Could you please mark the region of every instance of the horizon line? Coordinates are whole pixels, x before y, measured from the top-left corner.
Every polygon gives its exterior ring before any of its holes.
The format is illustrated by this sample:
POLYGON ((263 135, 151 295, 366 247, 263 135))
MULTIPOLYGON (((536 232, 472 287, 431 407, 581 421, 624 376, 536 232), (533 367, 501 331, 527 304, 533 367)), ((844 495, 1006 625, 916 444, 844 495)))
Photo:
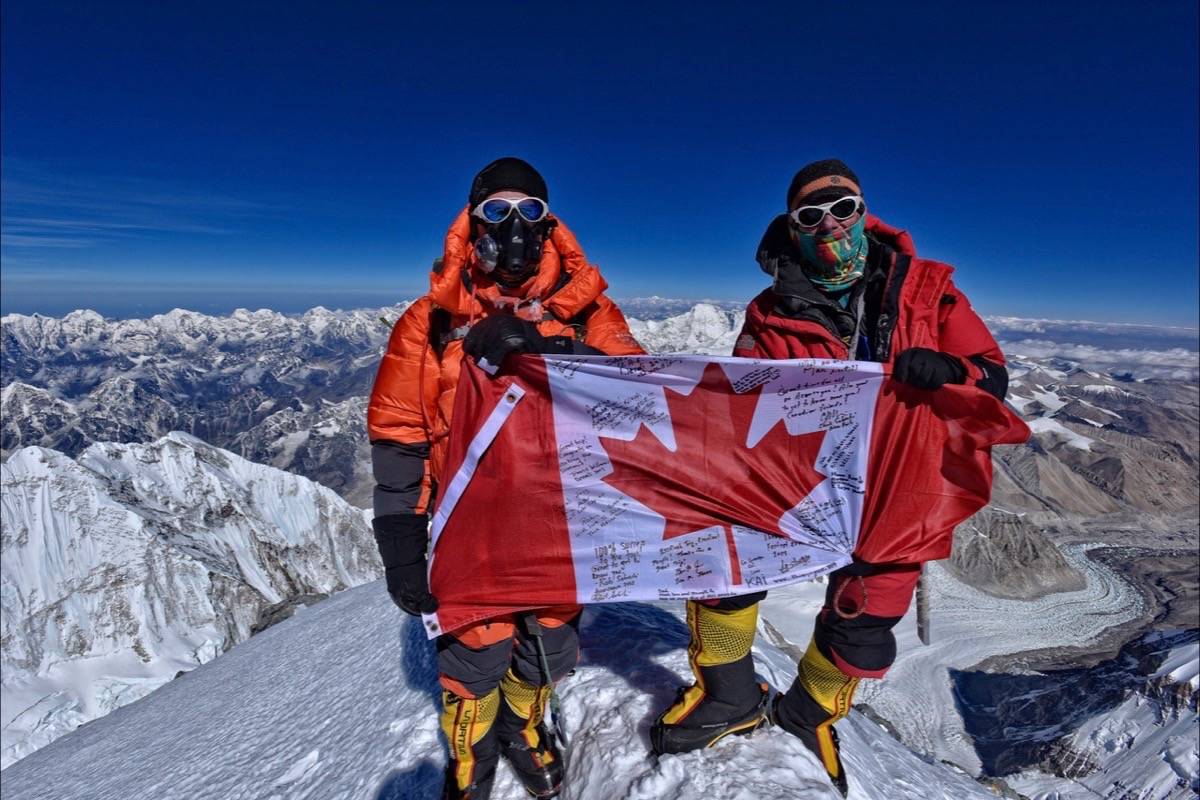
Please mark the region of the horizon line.
MULTIPOLYGON (((358 312, 375 312, 394 309, 399 305, 415 302, 416 298, 402 300, 389 305, 373 306, 358 306, 350 308, 332 308, 319 304, 302 311, 284 312, 264 306, 254 309, 239 306, 226 313, 209 313, 179 306, 146 316, 109 316, 90 308, 77 308, 60 316, 40 313, 7 312, 0 315, 0 322, 16 317, 63 320, 75 314, 94 314, 107 322, 116 321, 147 320, 179 312, 213 318, 231 317, 239 312, 254 313, 267 312, 290 318, 301 317, 315 311, 323 311, 331 313, 352 314, 358 312)), ((1001 322, 1005 320, 1062 325, 1079 324, 1129 328, 1139 327, 1200 334, 1200 327, 1185 326, 1146 322, 1113 322, 1084 319, 1057 319, 1021 316, 1012 314, 981 314, 982 318, 988 321, 1001 322)), ((707 298, 702 299, 656 295, 630 297, 612 297, 614 302, 621 303, 656 300, 697 305, 703 304, 716 306, 732 304, 745 305, 742 301, 707 298)))

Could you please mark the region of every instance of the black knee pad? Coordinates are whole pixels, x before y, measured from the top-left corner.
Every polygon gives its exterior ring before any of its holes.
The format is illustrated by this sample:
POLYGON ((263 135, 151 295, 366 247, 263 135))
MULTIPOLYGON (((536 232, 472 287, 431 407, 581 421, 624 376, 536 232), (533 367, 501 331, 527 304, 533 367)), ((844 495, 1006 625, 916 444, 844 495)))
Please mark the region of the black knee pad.
POLYGON ((884 670, 891 666, 896 658, 897 644, 891 629, 900 621, 901 617, 882 617, 866 614, 851 618, 844 618, 831 609, 820 614, 814 630, 814 638, 823 655, 832 660, 833 653, 849 664, 861 670, 872 671, 884 670))
POLYGON ((506 672, 512 657, 513 643, 510 638, 478 649, 470 648, 452 636, 446 635, 437 638, 437 651, 439 674, 459 683, 475 697, 482 697, 497 687, 506 672))
MULTIPOLYGON (((578 638, 579 614, 569 622, 554 628, 542 626, 542 641, 551 676, 554 681, 560 680, 575 667, 578 658, 579 636, 578 638)), ((518 626, 519 632, 513 654, 512 662, 514 670, 521 679, 533 685, 544 685, 541 666, 539 662, 535 641, 518 626)))

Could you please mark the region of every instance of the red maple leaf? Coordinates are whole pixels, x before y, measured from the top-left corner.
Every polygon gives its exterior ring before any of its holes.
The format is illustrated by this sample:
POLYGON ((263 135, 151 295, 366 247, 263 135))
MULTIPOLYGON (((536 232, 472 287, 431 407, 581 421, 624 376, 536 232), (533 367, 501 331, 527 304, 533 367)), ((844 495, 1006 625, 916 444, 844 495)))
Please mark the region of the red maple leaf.
POLYGON ((668 450, 644 424, 632 441, 600 438, 614 468, 604 481, 662 515, 666 521, 664 540, 717 526, 724 528, 737 583, 741 583, 731 526, 736 525, 782 535, 778 520, 826 477, 814 467, 825 432, 790 435, 781 419, 750 449, 745 443, 761 387, 737 395, 719 364, 708 364, 700 382, 688 396, 668 389, 666 396, 676 443, 675 452, 668 450))

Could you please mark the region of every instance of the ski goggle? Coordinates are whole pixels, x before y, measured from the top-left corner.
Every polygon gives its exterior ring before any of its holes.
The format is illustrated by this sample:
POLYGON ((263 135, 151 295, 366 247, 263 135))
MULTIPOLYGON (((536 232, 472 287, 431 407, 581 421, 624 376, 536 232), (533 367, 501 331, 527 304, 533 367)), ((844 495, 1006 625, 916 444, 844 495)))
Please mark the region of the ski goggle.
POLYGON ((801 206, 789 212, 790 218, 798 225, 802 227, 814 227, 822 221, 827 213, 835 219, 841 221, 849 218, 858 213, 863 205, 863 197, 853 195, 844 197, 826 204, 801 206))
POLYGON ((493 224, 501 222, 508 218, 515 209, 521 218, 529 222, 537 222, 545 218, 548 213, 548 206, 546 202, 537 197, 523 197, 519 198, 493 198, 485 200, 476 207, 471 214, 488 223, 493 224))

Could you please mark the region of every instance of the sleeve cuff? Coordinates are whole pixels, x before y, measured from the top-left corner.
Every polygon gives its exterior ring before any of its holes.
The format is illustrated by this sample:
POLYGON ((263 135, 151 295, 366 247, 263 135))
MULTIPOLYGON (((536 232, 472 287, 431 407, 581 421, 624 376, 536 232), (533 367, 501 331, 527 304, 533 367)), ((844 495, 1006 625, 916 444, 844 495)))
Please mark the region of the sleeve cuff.
POLYGON ((963 382, 965 384, 972 385, 976 382, 986 377, 982 370, 972 361, 968 358, 956 355, 955 357, 964 368, 966 376, 963 382))

